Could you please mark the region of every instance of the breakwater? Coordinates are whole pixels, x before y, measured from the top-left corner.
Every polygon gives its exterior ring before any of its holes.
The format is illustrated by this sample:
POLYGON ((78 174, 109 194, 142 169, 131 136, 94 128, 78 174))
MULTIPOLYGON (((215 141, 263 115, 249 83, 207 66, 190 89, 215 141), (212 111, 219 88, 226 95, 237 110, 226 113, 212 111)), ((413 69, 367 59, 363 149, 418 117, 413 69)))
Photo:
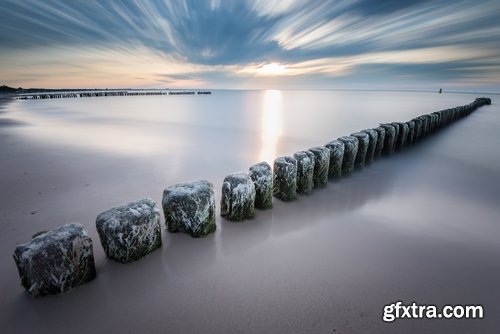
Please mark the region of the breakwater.
MULTIPOLYGON (((156 205, 148 200, 140 200, 107 211, 96 219, 96 229, 99 233, 99 238, 93 241, 101 244, 109 258, 121 262, 135 261, 161 246, 161 241, 158 237, 158 219, 160 227, 164 228, 161 216, 161 208, 170 232, 188 233, 198 238, 215 231, 215 213, 214 190, 209 181, 167 187, 161 205, 156 205)), ((24 286, 29 286, 30 293, 34 295, 55 294, 67 292, 66 288, 83 283, 92 277, 93 260, 90 256, 89 240, 78 226, 70 226, 58 231, 49 231, 33 238, 33 244, 16 253, 23 269, 24 286), (48 254, 52 260, 44 263, 36 254, 48 254), (38 274, 46 280, 34 279, 38 274), (73 261, 68 261, 65 254, 69 254, 73 261), (65 271, 57 271, 64 266, 68 266, 65 271), (75 262, 82 265, 75 268, 75 262)), ((446 125, 447 117, 450 124, 456 119, 466 116, 484 103, 478 103, 468 106, 448 109, 439 115, 423 115, 404 122, 385 124, 383 128, 389 129, 387 138, 384 132, 375 130, 377 136, 369 129, 358 132, 370 133, 366 146, 366 135, 346 136, 352 145, 348 167, 352 164, 352 173, 358 173, 368 166, 368 161, 374 146, 376 151, 379 143, 383 152, 384 144, 390 145, 388 152, 381 154, 389 156, 423 140, 446 125), (361 140, 366 148, 359 150, 361 140), (360 166, 362 155, 365 162, 360 166), (412 133, 410 123, 414 122, 412 133), (378 134, 384 134, 384 138, 378 134)), ((252 203, 257 203, 259 198, 265 203, 273 204, 263 200, 269 198, 269 190, 275 188, 272 176, 281 174, 263 164, 250 170, 249 175, 252 182, 242 173, 232 173, 223 186, 224 198, 227 204, 227 216, 239 221, 251 218, 255 212, 252 207, 252 203)), ((304 184, 313 191, 322 186, 326 161, 324 149, 314 149, 318 155, 305 149, 305 153, 293 158, 297 160, 302 159, 302 175, 306 175, 304 184), (316 168, 316 160, 320 164, 316 168)), ((347 155, 340 149, 346 145, 340 140, 335 139, 324 145, 330 149, 330 158, 328 162, 329 177, 342 179, 346 177, 340 163, 347 155), (331 165, 337 168, 330 173, 331 165), (334 148, 338 154, 332 154, 334 148)), ((299 167, 294 174, 295 165, 291 159, 280 159, 291 161, 289 172, 285 169, 283 180, 282 188, 285 192, 294 190, 294 181, 297 188, 292 200, 301 198, 298 191, 299 167)), ((373 164, 380 156, 374 157, 373 164)), ((290 209, 294 204, 286 205, 290 209)), ((487 99, 484 104, 491 103, 487 99)), ((170 243, 174 237, 170 236, 170 243)))
POLYGON ((98 97, 123 96, 143 96, 166 95, 210 95, 212 91, 206 90, 164 90, 160 89, 148 90, 138 90, 135 89, 131 90, 96 90, 74 91, 62 91, 31 93, 25 93, 14 96, 15 99, 28 100, 50 99, 73 98, 98 97))

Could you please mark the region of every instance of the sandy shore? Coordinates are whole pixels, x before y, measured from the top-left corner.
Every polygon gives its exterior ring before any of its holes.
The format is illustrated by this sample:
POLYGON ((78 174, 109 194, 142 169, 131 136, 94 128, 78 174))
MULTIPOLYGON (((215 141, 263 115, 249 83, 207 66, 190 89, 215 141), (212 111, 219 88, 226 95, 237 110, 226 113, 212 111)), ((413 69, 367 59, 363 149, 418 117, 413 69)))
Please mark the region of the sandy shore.
MULTIPOLYGON (((29 125, 10 118, 0 104, 0 150, 2 157, 0 168, 0 276, 2 291, 0 302, 0 330, 5 333, 351 333, 421 333, 425 332, 458 333, 497 333, 499 326, 500 236, 500 156, 496 153, 500 143, 500 111, 497 105, 482 108, 468 118, 455 124, 409 150, 378 162, 354 175, 292 203, 274 202, 274 210, 257 213, 255 220, 236 224, 217 217, 218 231, 204 239, 194 239, 182 234, 163 234, 164 247, 140 261, 127 266, 105 259, 94 225, 95 215, 113 206, 147 196, 161 203, 161 191, 165 185, 165 171, 151 165, 147 157, 140 159, 30 141, 16 134, 17 129, 29 125), (21 287, 12 254, 16 245, 27 241, 34 232, 72 221, 78 221, 87 227, 93 240, 98 277, 64 296, 33 299, 21 287), (398 301, 428 304, 482 304, 485 309, 485 318, 478 320, 398 320, 389 324, 381 321, 383 306, 398 301)), ((213 169, 205 171, 219 194, 224 172, 213 169)), ((185 171, 186 181, 199 166, 185 171)), ((229 161, 225 168, 234 169, 229 161)))

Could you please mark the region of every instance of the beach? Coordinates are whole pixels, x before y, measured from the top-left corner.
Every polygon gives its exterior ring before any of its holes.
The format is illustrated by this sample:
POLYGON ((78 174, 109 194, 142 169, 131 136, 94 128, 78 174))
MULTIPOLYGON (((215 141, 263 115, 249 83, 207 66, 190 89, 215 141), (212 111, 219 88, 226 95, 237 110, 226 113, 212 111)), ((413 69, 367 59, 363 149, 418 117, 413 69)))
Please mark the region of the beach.
POLYGON ((0 101, 0 189, 0 278, 3 291, 0 303, 0 322, 3 333, 316 333, 377 333, 468 332, 496 333, 499 327, 500 233, 500 153, 498 95, 391 92, 275 91, 214 91, 211 96, 116 97, 42 101, 0 101), (418 115, 469 103, 482 96, 492 98, 492 105, 484 107, 404 151, 379 160, 350 176, 288 204, 274 198, 272 210, 257 211, 254 219, 236 224, 219 217, 220 190, 224 176, 236 171, 246 171, 253 164, 315 146, 365 128, 378 126, 378 122, 405 121, 418 115), (102 211, 147 196, 159 204, 165 186, 205 178, 214 184, 217 207, 217 232, 196 240, 184 234, 166 233, 162 214, 162 248, 128 266, 106 259, 95 228, 95 217, 102 211), (73 221, 85 225, 93 241, 97 278, 64 295, 33 299, 22 289, 12 254, 17 244, 25 243, 38 231, 50 229, 73 221), (398 319, 391 323, 382 322, 383 306, 399 301, 438 305, 483 304, 485 319, 398 319))

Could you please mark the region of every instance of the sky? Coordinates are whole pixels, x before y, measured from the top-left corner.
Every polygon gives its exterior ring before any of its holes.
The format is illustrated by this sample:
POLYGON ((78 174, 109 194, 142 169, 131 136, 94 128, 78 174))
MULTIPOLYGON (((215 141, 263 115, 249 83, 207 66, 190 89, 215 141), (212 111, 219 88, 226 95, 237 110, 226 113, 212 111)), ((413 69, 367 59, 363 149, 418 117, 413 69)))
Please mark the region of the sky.
POLYGON ((445 1, 419 0, 352 0, 348 1, 254 0, 216 0, 112 1, 0 0, 0 83, 15 87, 74 88, 180 88, 245 89, 397 89, 475 91, 500 92, 500 0, 461 0, 445 1))

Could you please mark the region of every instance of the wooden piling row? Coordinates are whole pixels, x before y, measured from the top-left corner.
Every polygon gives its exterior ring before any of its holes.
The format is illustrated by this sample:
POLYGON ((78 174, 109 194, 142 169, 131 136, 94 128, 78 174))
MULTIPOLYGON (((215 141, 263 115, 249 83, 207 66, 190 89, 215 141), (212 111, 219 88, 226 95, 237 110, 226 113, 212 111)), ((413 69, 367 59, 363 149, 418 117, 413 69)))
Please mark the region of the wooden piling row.
POLYGON ((29 100, 49 99, 72 98, 97 97, 126 96, 144 96, 167 95, 210 95, 212 91, 202 91, 180 90, 108 90, 98 90, 94 91, 82 91, 48 92, 19 95, 15 97, 16 99, 29 100))
MULTIPOLYGON (((300 151, 291 156, 275 158, 273 171, 265 161, 250 167, 248 174, 243 172, 230 174, 223 181, 221 204, 221 215, 232 221, 242 221, 253 218, 255 209, 272 209, 272 196, 287 202, 295 200, 301 195, 309 194, 315 189, 326 187, 328 180, 350 175, 355 167, 358 171, 380 157, 382 153, 389 155, 412 145, 453 122, 468 115, 480 107, 491 104, 490 98, 479 98, 470 104, 419 116, 409 121, 385 124, 333 140, 323 146, 314 147, 307 151, 300 151)), ((67 293, 74 287, 94 279, 95 275, 92 240, 81 224, 69 224, 51 231, 38 233, 27 243, 16 247, 14 257, 22 284, 33 296, 67 293), (54 253, 53 249, 63 249, 54 253)), ((124 263, 138 260, 161 246, 160 219, 160 208, 150 199, 143 199, 101 213, 95 221, 104 250, 109 258, 124 263)), ((163 193, 162 205, 168 232, 186 232, 193 237, 203 237, 215 231, 215 206, 213 186, 210 182, 203 180, 166 187, 163 193)))
POLYGON ((294 158, 288 157, 281 157, 275 160, 274 177, 274 196, 282 201, 292 201, 298 198, 297 193, 301 195, 311 194, 314 189, 325 187, 325 168, 328 168, 328 179, 337 179, 342 176, 350 176, 355 170, 359 170, 379 159, 382 154, 387 156, 411 146, 453 122, 468 115, 480 107, 491 104, 490 98, 479 98, 469 104, 422 115, 405 122, 395 122, 382 124, 372 129, 367 129, 354 133, 349 136, 343 136, 324 145, 330 150, 328 160, 321 147, 312 148, 308 151, 301 151, 294 154, 294 158), (307 158, 306 152, 313 153, 312 165, 307 158), (293 175, 293 170, 298 170, 297 175, 293 175), (282 195, 285 188, 287 196, 282 195), (288 166, 293 164, 293 168, 288 166))

